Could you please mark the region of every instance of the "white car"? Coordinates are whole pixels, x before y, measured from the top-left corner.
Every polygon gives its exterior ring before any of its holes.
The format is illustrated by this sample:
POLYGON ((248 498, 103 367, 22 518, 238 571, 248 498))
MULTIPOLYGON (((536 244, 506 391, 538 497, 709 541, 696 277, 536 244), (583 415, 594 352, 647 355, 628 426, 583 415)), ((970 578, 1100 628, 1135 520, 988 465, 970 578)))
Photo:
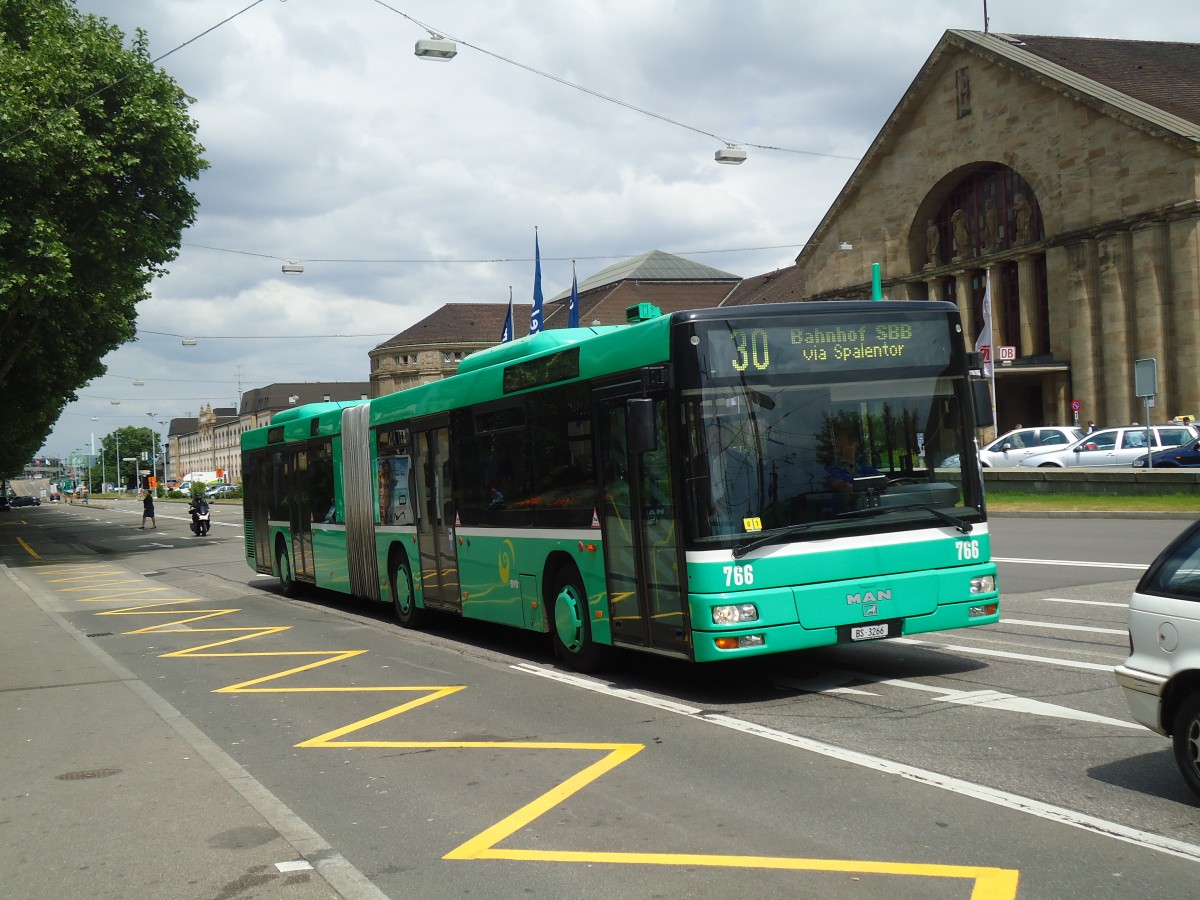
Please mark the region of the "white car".
POLYGON ((1200 522, 1196 522, 1164 550, 1145 573, 1131 597, 1128 615, 1131 655, 1114 673, 1135 721, 1160 734, 1172 738, 1176 762, 1190 789, 1200 797, 1200 522))
MULTIPOLYGON (((1147 426, 1127 426, 1100 430, 1086 435, 1060 450, 1040 450, 1020 461, 1018 467, 1054 467, 1059 468, 1097 466, 1130 466, 1135 459, 1147 453, 1147 426)), ((1154 426, 1149 429, 1154 450, 1177 446, 1200 436, 1194 426, 1171 425, 1167 426, 1154 426)))
POLYGON ((1082 428, 1067 426, 1044 426, 1017 429, 1004 434, 979 451, 980 461, 983 467, 1008 468, 1016 467, 1021 461, 1031 455, 1052 449, 1061 448, 1074 442, 1085 435, 1082 428))

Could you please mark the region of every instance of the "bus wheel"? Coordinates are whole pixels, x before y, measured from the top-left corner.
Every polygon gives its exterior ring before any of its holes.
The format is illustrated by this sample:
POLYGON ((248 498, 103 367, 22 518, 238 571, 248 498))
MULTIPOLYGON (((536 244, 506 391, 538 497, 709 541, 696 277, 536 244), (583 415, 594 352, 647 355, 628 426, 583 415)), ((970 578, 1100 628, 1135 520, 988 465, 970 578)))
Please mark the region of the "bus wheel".
POLYGON ((415 628, 420 625, 423 610, 417 607, 410 565, 407 558, 401 554, 401 558, 390 567, 389 579, 394 611, 398 623, 405 628, 415 628))
POLYGON ((282 542, 277 545, 276 561, 280 582, 280 591, 283 596, 290 598, 295 597, 297 593, 297 585, 290 564, 288 553, 282 542))
POLYGON ((607 659, 606 648, 596 644, 592 639, 587 608, 587 597, 578 574, 570 567, 559 572, 552 595, 553 609, 553 637, 556 654, 563 658, 569 666, 577 671, 590 672, 599 669, 607 659))

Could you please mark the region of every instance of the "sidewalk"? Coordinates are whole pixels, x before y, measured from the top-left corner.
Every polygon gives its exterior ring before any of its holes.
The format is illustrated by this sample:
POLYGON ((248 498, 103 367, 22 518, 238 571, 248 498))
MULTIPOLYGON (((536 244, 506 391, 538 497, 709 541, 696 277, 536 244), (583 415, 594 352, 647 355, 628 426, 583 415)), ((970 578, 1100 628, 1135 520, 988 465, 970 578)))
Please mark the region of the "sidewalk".
POLYGON ((31 571, 0 566, 0 605, 4 626, 0 631, 0 881, 5 898, 108 899, 214 898, 310 900, 339 897, 383 897, 306 825, 171 706, 52 609, 52 596, 31 571))

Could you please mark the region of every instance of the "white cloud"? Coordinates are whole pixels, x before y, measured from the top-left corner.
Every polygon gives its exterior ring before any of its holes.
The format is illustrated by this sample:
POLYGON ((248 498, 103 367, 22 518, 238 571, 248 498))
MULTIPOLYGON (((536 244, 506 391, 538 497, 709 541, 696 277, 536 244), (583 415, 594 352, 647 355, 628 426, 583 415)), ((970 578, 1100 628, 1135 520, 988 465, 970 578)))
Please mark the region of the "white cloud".
MULTIPOLYGON (((410 0, 388 0, 391 6, 468 44, 447 64, 418 61, 411 51, 424 30, 372 0, 266 0, 162 61, 189 95, 211 168, 194 187, 202 206, 179 257, 139 311, 140 340, 109 355, 109 372, 66 409, 43 452, 62 454, 119 426, 236 402, 237 391, 281 380, 368 380, 368 350, 383 337, 300 339, 307 335, 394 335, 449 301, 500 302, 531 297, 533 229, 539 227, 546 296, 569 288, 572 258, 582 279, 621 258, 653 249, 681 252, 795 245, 789 248, 695 255, 703 263, 748 277, 790 263, 854 169, 854 160, 752 149, 740 168, 714 164, 715 139, 597 98, 489 55, 496 54, 688 126, 733 140, 852 157, 863 154, 946 28, 983 29, 982 4, 952 0, 849 0, 827 5, 773 0, 410 0), (147 332, 229 336, 183 347, 177 338, 147 332), (306 259, 304 275, 283 277, 279 265, 288 257, 306 259)), ((1028 0, 994 0, 989 5, 992 31, 1196 41, 1198 27, 1191 0, 1167 0, 1143 7, 1107 0, 1081 5, 1028 0)), ((245 0, 78 0, 81 11, 103 15, 128 34, 144 27, 154 56, 182 44, 246 6, 245 0)))

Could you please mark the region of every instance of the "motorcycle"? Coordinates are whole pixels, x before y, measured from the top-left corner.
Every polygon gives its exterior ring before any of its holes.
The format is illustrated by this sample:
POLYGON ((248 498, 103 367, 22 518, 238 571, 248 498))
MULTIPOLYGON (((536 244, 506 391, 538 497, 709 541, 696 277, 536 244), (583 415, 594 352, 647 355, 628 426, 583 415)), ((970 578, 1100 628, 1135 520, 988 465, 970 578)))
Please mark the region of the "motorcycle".
POLYGON ((198 536, 206 536, 210 528, 210 512, 207 503, 202 500, 193 502, 189 509, 191 516, 191 523, 190 525, 192 532, 198 536))

